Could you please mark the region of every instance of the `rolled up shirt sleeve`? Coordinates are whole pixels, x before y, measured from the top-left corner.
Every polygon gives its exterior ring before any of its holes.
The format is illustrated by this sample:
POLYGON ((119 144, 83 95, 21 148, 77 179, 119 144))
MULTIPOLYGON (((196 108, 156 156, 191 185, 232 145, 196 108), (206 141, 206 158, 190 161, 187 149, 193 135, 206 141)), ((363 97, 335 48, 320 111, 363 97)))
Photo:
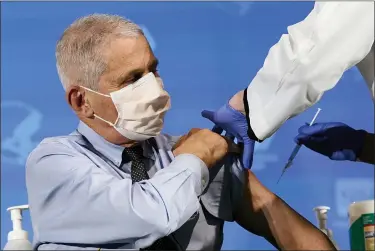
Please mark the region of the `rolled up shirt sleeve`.
POLYGON ((34 231, 34 233, 42 243, 83 243, 88 244, 135 243, 134 248, 148 247, 156 240, 173 232, 186 222, 199 208, 199 197, 205 187, 202 183, 203 179, 208 179, 208 170, 204 163, 194 155, 183 155, 176 157, 172 163, 148 180, 132 184, 131 178, 121 179, 109 174, 94 164, 85 156, 59 142, 40 144, 30 155, 27 162, 26 178, 29 202, 34 231))
POLYGON ((250 125, 250 129, 258 140, 263 140, 273 134, 286 120, 301 113, 319 101, 325 91, 329 90, 335 86, 346 70, 360 62, 369 53, 374 42, 374 2, 353 1, 351 2, 317 2, 313 10, 303 21, 288 27, 288 34, 283 34, 279 42, 270 49, 263 66, 249 85, 245 92, 245 108, 250 125))
POLYGON ((210 169, 210 176, 211 182, 206 192, 202 195, 201 199, 206 210, 212 215, 220 219, 231 222, 234 221, 234 215, 243 200, 243 194, 245 182, 245 170, 238 156, 228 154, 225 158, 216 165, 210 169))

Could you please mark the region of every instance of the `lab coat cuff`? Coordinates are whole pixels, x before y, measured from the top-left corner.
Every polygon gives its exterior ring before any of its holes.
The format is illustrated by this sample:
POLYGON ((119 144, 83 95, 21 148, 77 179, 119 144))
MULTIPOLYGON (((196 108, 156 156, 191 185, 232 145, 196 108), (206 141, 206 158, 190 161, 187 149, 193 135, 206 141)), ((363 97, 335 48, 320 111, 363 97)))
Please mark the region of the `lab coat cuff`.
POLYGON ((208 184, 209 180, 209 170, 205 163, 199 158, 195 155, 191 154, 181 154, 175 158, 175 161, 180 161, 186 163, 187 163, 187 168, 191 171, 195 178, 195 190, 198 197, 204 192, 208 184))
POLYGON ((256 135, 253 130, 251 126, 250 119, 249 106, 247 96, 247 87, 244 91, 244 94, 243 99, 244 105, 246 116, 247 123, 248 125, 248 129, 247 133, 250 139, 258 142, 262 142, 264 140, 260 140, 256 135))

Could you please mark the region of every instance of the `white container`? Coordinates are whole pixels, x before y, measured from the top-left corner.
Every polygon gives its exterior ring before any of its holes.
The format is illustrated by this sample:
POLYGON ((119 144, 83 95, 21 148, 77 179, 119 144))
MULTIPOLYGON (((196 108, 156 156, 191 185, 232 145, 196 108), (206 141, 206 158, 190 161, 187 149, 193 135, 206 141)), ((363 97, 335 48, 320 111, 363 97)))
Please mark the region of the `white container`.
POLYGON ((328 228, 327 221, 328 217, 327 214, 330 209, 330 207, 324 206, 319 206, 312 209, 316 212, 316 216, 318 223, 318 228, 325 234, 326 234, 338 251, 339 249, 337 245, 337 244, 333 238, 333 234, 332 230, 328 228))
POLYGON ((8 233, 8 241, 4 248, 4 250, 32 250, 32 245, 28 239, 28 232, 22 229, 22 211, 28 209, 28 205, 23 205, 21 206, 17 206, 8 208, 7 211, 9 211, 11 215, 11 219, 13 224, 13 230, 8 233))

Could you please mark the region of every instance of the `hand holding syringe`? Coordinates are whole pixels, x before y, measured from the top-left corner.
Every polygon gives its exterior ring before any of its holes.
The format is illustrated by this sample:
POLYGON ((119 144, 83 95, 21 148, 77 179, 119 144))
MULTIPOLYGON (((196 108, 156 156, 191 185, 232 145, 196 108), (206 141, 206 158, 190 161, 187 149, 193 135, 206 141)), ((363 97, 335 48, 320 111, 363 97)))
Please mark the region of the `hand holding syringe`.
MULTIPOLYGON (((294 158, 295 158, 301 147, 301 146, 299 143, 293 150, 284 168, 283 169, 282 173, 280 177, 277 182, 278 183, 285 172, 293 163, 294 158)), ((317 117, 321 110, 319 107, 317 111, 309 125, 311 126, 315 121, 317 117)))

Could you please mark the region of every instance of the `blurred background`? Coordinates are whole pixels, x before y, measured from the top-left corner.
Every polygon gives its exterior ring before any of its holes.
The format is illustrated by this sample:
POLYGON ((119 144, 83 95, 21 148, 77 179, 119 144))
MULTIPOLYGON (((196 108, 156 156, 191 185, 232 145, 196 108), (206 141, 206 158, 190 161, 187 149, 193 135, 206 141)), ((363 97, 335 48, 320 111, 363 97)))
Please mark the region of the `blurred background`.
MULTIPOLYGON (((6 209, 11 206, 27 203, 24 164, 29 152, 45 137, 68 134, 76 128, 78 121, 64 100, 64 93, 56 72, 54 51, 56 43, 65 28, 77 18, 92 13, 110 13, 126 16, 142 26, 160 63, 160 71, 167 89, 172 97, 172 110, 167 114, 165 132, 172 134, 183 134, 193 127, 212 127, 211 123, 200 117, 201 109, 217 109, 239 90, 245 88, 262 65, 270 47, 277 42, 288 26, 302 20, 313 7, 314 2, 1 2, 1 248, 5 246, 7 233, 11 230, 10 216, 6 209)), ((287 122, 274 136, 257 146, 253 170, 263 183, 282 198, 297 211, 316 225, 313 207, 320 205, 331 206, 328 223, 340 248, 349 250, 347 208, 351 202, 374 198, 374 168, 370 165, 346 162, 335 162, 304 148, 300 152, 293 166, 276 185, 277 180, 286 161, 294 146, 293 140, 299 126, 311 120, 318 107, 323 108, 316 122, 341 121, 353 127, 373 132, 374 124, 374 107, 365 83, 357 69, 353 68, 346 72, 337 87, 327 93, 315 107, 287 122)), ((239 250, 244 249, 275 249, 263 239, 248 233, 234 223, 226 223, 225 228, 225 238, 223 249, 239 250)), ((31 222, 27 212, 24 222, 25 227, 32 236, 31 222)))

